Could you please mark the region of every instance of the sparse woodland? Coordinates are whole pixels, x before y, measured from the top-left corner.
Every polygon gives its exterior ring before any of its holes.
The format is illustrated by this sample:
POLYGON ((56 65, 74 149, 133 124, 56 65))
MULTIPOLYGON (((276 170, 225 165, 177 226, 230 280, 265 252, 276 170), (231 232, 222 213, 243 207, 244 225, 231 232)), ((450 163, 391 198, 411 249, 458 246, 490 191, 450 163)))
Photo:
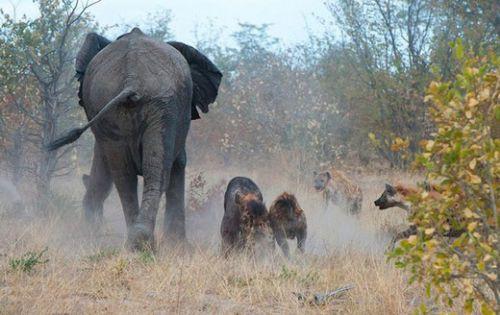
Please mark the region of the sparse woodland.
MULTIPOLYGON (((382 218, 371 207, 385 179, 415 182, 425 179, 437 184, 442 200, 429 199, 425 192, 410 197, 415 206, 407 219, 418 227, 418 234, 403 241, 389 254, 375 256, 349 247, 311 255, 293 265, 266 265, 260 273, 247 274, 258 269, 251 260, 225 261, 203 246, 191 260, 162 252, 155 255, 122 253, 91 247, 82 250, 83 259, 65 253, 68 246, 45 236, 35 219, 23 229, 0 199, 0 313, 37 312, 22 302, 25 297, 45 313, 133 312, 152 299, 148 312, 283 313, 381 313, 404 314, 415 310, 420 313, 457 312, 492 314, 500 313, 500 231, 499 204, 500 146, 499 65, 500 4, 493 0, 466 1, 432 0, 327 0, 324 7, 330 14, 321 33, 311 33, 307 41, 290 47, 268 34, 269 26, 241 23, 232 36, 234 44, 226 46, 218 35, 223 31, 208 21, 197 28, 195 46, 212 59, 224 75, 218 98, 210 111, 192 124, 188 140, 188 172, 192 179, 186 186, 187 211, 209 221, 217 235, 219 222, 203 213, 203 209, 216 206, 225 187, 224 176, 237 169, 260 178, 276 194, 287 188, 297 189, 307 214, 314 217, 316 204, 311 188, 311 171, 333 166, 346 171, 361 183, 365 197, 360 225, 354 229, 384 230, 385 221, 399 221, 385 214, 382 218), (305 306, 288 293, 299 290, 311 291, 339 287, 351 280, 359 290, 337 304, 305 306), (55 276, 68 283, 81 282, 74 294, 55 285, 55 276), (452 228, 466 231, 452 242, 440 237, 452 228), (46 306, 47 293, 39 287, 52 287, 58 303, 46 306), (138 279, 147 274, 151 277, 154 289, 138 279), (132 292, 141 296, 117 306, 132 292), (177 271, 168 266, 176 262, 184 266, 177 271), (78 305, 70 303, 72 295, 81 300, 78 305), (363 276, 372 286, 363 288, 363 276), (205 288, 204 296, 196 295, 199 288, 205 288), (57 255, 51 247, 62 249, 57 255), (160 292, 170 292, 160 298, 160 292)), ((89 170, 94 139, 90 132, 73 145, 49 153, 41 148, 69 128, 87 120, 78 102, 73 60, 86 33, 93 31, 104 34, 117 28, 127 31, 134 25, 102 26, 87 11, 94 3, 83 4, 73 0, 37 0, 40 15, 36 18, 13 17, 0 10, 0 178, 12 183, 23 197, 23 208, 57 235, 63 233, 57 225, 68 220, 68 213, 79 216, 82 188, 71 189, 60 182, 79 183, 81 175, 89 170)), ((178 40, 169 25, 173 11, 151 12, 143 31, 160 40, 178 40)), ((312 228, 325 226, 312 217, 312 228)))

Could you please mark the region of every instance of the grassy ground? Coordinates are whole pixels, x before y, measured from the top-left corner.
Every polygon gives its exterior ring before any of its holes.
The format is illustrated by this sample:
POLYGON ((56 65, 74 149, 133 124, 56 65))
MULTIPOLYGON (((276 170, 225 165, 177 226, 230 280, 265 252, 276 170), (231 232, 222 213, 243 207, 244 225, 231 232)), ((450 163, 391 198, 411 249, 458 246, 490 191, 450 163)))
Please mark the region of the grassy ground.
MULTIPOLYGON (((50 219, 36 219, 3 211, 0 218, 0 313, 14 314, 25 313, 77 314, 82 313, 185 313, 249 313, 266 314, 271 313, 408 314, 423 301, 421 288, 406 283, 405 274, 386 262, 383 252, 392 231, 404 223, 404 213, 398 210, 378 211, 371 205, 387 181, 412 181, 410 177, 403 178, 396 174, 389 176, 357 176, 362 184, 365 198, 363 212, 360 219, 349 217, 336 207, 323 211, 319 197, 306 186, 297 186, 293 180, 278 180, 270 176, 249 173, 262 188, 267 204, 282 190, 294 191, 306 213, 309 225, 308 252, 302 257, 295 256, 288 262, 278 254, 261 261, 245 256, 236 256, 226 259, 218 255, 219 226, 222 213, 222 198, 216 198, 209 209, 200 213, 188 213, 188 235, 194 248, 189 252, 160 245, 158 253, 130 253, 123 249, 124 230, 121 210, 114 194, 106 204, 106 226, 100 235, 92 237, 81 227, 79 215, 80 210, 81 188, 71 192, 73 199, 60 201, 59 210, 50 219), (325 292, 350 284, 355 287, 343 296, 318 305, 311 301, 312 294, 325 292), (293 292, 304 294, 308 299, 301 302, 293 292), (30 252, 41 253, 40 257, 25 255, 30 252)), ((222 176, 229 178, 235 174, 228 172, 222 176)))

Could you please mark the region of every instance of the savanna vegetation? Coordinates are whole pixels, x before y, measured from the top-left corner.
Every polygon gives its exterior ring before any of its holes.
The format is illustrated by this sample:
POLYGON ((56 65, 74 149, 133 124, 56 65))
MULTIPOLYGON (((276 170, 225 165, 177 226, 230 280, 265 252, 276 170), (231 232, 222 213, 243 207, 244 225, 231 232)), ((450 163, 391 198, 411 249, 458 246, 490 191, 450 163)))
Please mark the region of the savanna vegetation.
MULTIPOLYGON (((6 197, 0 197, 0 312, 138 312, 270 312, 411 313, 461 312, 490 314, 499 313, 500 259, 498 201, 500 164, 498 59, 500 26, 498 1, 398 0, 327 0, 324 7, 331 15, 323 21, 324 33, 311 33, 308 40, 290 47, 268 33, 270 25, 241 24, 232 35, 234 44, 228 45, 219 37, 222 30, 208 21, 197 28, 195 46, 210 57, 224 74, 220 93, 209 114, 192 123, 188 144, 188 160, 187 211, 192 214, 192 225, 206 232, 192 235, 205 240, 218 236, 220 197, 224 190, 224 180, 241 172, 261 180, 263 189, 277 194, 288 188, 295 192, 311 223, 309 230, 317 230, 316 246, 322 236, 334 239, 333 246, 318 247, 299 260, 261 266, 243 256, 227 262, 211 247, 201 242, 190 260, 179 253, 131 254, 121 250, 119 241, 88 240, 82 248, 73 250, 83 237, 83 231, 68 239, 61 235, 77 230, 81 196, 80 174, 88 172, 94 138, 89 132, 74 145, 50 153, 42 148, 70 126, 86 120, 78 101, 73 65, 77 50, 87 32, 127 31, 132 25, 104 26, 97 23, 86 6, 72 0, 36 0, 40 15, 35 18, 11 16, 0 10, 0 178, 12 184, 22 197, 22 205, 9 203, 6 197), (386 262, 381 249, 377 254, 358 246, 365 239, 381 248, 389 235, 403 219, 401 213, 377 214, 371 204, 389 179, 412 183, 425 179, 435 183, 441 198, 433 199, 425 192, 410 197, 413 207, 408 219, 418 227, 418 234, 402 241, 386 262), (316 210, 319 203, 311 189, 311 172, 327 165, 345 170, 363 186, 365 202, 359 223, 339 215, 332 217, 316 210), (323 292, 352 282, 356 288, 343 299, 324 305, 300 301, 290 292, 323 292), (350 242, 342 242, 343 236, 332 231, 344 224, 358 233, 350 242), (452 228, 465 231, 452 241, 441 236, 452 228), (324 224, 325 219, 335 220, 335 225, 324 224)), ((173 11, 151 12, 142 30, 160 40, 178 40, 169 27, 173 11)), ((268 203, 276 195, 265 196, 268 203)))

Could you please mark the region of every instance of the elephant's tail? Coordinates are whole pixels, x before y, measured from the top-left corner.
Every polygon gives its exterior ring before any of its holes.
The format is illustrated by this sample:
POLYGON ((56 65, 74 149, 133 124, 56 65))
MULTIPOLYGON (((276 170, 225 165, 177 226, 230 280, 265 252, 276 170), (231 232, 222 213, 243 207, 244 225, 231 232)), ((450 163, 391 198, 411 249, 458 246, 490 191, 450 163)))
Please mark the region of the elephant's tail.
POLYGON ((63 136, 49 143, 44 146, 45 150, 52 151, 57 149, 67 144, 71 143, 75 141, 80 137, 82 133, 94 124, 107 112, 114 107, 125 102, 128 98, 136 102, 139 98, 138 94, 130 88, 125 88, 115 97, 102 108, 86 125, 80 128, 76 128, 69 131, 63 136))

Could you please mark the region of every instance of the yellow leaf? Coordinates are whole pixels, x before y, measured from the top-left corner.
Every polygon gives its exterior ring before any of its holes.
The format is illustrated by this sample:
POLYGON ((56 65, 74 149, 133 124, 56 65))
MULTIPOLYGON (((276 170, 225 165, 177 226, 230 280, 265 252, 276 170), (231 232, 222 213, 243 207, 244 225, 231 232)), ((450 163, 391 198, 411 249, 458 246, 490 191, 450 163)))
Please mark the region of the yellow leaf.
POLYGON ((430 151, 434 145, 435 142, 433 140, 429 140, 426 142, 426 146, 425 147, 427 151, 430 151))
POLYGON ((414 245, 416 244, 417 240, 417 236, 415 235, 411 235, 407 240, 409 244, 414 245))
POLYGON ((468 224, 467 228, 469 232, 471 232, 475 230, 478 224, 477 222, 472 222, 468 224))
POLYGON ((475 169, 475 168, 477 161, 478 160, 474 159, 470 161, 469 166, 472 170, 475 169))
POLYGON ((432 235, 434 233, 435 229, 433 228, 429 228, 425 229, 425 234, 428 235, 432 235))
POLYGON ((493 273, 487 273, 487 275, 486 273, 487 277, 493 281, 496 281, 497 277, 497 275, 493 273))
POLYGON ((479 104, 479 101, 478 100, 474 98, 470 98, 468 104, 469 107, 473 107, 479 104))
POLYGON ((464 211, 464 214, 465 218, 470 218, 474 217, 474 213, 468 208, 467 207, 464 211))
POLYGON ((474 174, 470 174, 470 180, 472 184, 477 184, 481 183, 481 178, 478 176, 474 174))
POLYGON ((484 100, 488 99, 490 94, 490 89, 488 88, 486 88, 480 91, 478 97, 479 95, 479 100, 484 100))
POLYGON ((490 306, 485 303, 482 303, 481 306, 481 314, 484 315, 493 315, 495 314, 492 308, 490 308, 490 306))
POLYGON ((468 119, 471 119, 472 117, 472 112, 471 111, 467 111, 466 110, 465 115, 468 119))

